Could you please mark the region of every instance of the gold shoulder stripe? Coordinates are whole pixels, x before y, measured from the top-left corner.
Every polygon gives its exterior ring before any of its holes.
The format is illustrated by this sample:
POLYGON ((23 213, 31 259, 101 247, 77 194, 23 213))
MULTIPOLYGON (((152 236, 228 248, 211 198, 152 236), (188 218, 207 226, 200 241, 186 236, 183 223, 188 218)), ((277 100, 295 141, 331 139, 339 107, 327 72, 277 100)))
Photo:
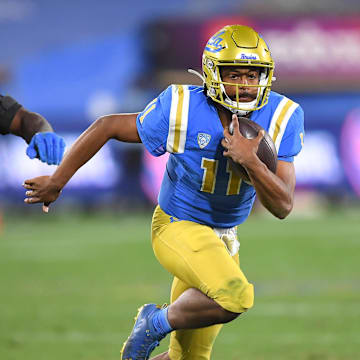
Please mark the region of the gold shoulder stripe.
POLYGON ((183 110, 184 90, 182 85, 178 85, 178 102, 176 111, 176 115, 175 130, 174 139, 173 152, 175 153, 179 152, 180 137, 181 131, 182 110, 183 110))
POLYGON ((183 153, 185 149, 188 121, 190 93, 187 85, 172 85, 172 96, 169 119, 169 128, 166 148, 168 152, 173 153, 183 153))
POLYGON ((142 124, 144 119, 151 111, 155 109, 156 105, 155 103, 149 107, 148 108, 139 119, 141 124, 142 124))
POLYGON ((289 99, 284 106, 281 111, 279 115, 275 125, 275 129, 274 133, 272 137, 274 143, 275 143, 278 135, 279 134, 281 125, 284 119, 286 114, 289 109, 294 103, 293 101, 289 99))
POLYGON ((145 110, 151 106, 152 104, 156 103, 157 99, 158 100, 157 96, 156 98, 151 101, 151 102, 146 105, 145 110))

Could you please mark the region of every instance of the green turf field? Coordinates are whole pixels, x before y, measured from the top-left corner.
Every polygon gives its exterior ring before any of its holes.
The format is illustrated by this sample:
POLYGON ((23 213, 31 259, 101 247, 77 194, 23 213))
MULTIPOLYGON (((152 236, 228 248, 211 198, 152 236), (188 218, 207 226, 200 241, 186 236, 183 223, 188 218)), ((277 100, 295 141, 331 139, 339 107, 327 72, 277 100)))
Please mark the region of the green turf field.
MULTIPOLYGON (((4 231, 0 238, 0 360, 82 360, 104 360, 119 359, 119 351, 132 326, 137 307, 146 302, 167 302, 170 285, 170 277, 157 262, 152 252, 149 239, 151 214, 110 216, 101 214, 87 217, 74 214, 61 216, 54 206, 50 214, 41 216, 28 215, 25 220, 16 220, 12 217, 6 217, 4 231)), ((241 244, 240 253, 242 267, 249 280, 255 284, 256 296, 254 309, 225 327, 216 342, 212 360, 311 360, 360 359, 360 237, 359 212, 305 220, 294 217, 281 221, 265 217, 253 216, 239 229, 241 244)), ((167 348, 165 342, 156 353, 167 348)))

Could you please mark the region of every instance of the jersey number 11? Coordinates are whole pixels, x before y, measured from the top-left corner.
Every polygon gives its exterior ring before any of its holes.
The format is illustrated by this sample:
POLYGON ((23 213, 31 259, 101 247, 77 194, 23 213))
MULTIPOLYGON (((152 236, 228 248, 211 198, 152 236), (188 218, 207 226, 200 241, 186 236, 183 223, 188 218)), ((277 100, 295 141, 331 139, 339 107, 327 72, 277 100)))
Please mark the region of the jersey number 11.
MULTIPOLYGON (((204 171, 203 176, 201 191, 206 192, 213 194, 215 189, 217 172, 218 170, 218 166, 219 160, 210 159, 203 157, 202 160, 201 167, 204 171)), ((227 188, 226 195, 238 195, 240 191, 241 182, 242 182, 241 178, 231 169, 229 160, 228 162, 227 160, 226 171, 229 175, 229 178, 227 188)))

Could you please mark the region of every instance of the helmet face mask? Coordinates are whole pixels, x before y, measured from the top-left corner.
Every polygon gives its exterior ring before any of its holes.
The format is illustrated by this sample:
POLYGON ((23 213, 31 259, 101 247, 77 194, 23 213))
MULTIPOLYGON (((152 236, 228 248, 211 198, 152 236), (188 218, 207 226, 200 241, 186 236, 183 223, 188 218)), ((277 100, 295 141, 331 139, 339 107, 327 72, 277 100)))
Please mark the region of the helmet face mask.
POLYGON ((232 112, 242 116, 252 111, 257 110, 266 105, 270 91, 273 75, 274 67, 274 63, 269 50, 264 40, 250 27, 238 25, 233 25, 225 27, 211 37, 206 46, 203 55, 202 66, 205 85, 207 95, 214 101, 220 104, 232 112), (221 72, 219 68, 232 67, 248 69, 253 68, 259 69, 259 82, 256 84, 243 84, 235 82, 224 82, 221 77, 221 72), (239 101, 241 88, 253 88, 257 87, 257 93, 255 100, 248 102, 243 102, 239 101), (231 85, 236 99, 231 99, 226 92, 225 87, 229 88, 231 85))

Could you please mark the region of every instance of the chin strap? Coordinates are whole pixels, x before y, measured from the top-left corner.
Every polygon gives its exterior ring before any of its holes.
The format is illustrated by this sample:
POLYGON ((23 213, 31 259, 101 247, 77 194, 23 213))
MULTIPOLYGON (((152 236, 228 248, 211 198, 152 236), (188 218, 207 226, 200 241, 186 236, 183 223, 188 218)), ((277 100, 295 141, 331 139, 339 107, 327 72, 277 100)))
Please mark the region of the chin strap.
POLYGON ((253 110, 240 110, 232 108, 233 107, 223 105, 223 107, 224 107, 234 114, 238 115, 239 116, 245 116, 251 112, 253 110))

